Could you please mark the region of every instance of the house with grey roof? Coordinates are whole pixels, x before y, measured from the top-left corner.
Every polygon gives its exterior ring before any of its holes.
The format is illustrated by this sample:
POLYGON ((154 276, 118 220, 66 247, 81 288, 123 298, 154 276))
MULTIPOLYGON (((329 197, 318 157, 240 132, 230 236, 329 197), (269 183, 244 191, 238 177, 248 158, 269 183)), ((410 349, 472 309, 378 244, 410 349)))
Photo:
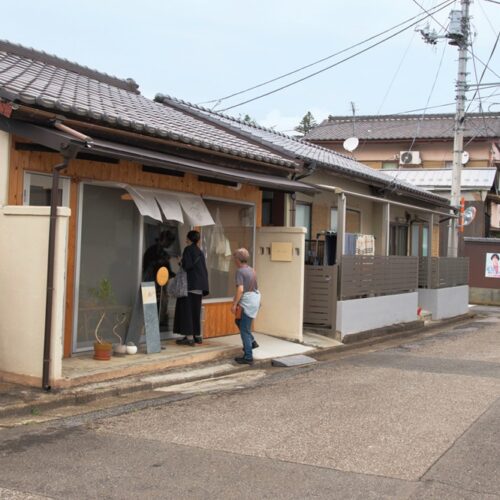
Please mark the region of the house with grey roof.
MULTIPOLYGON (((170 269, 174 272, 189 229, 199 228, 206 253, 211 293, 203 302, 204 313, 203 334, 207 345, 204 360, 218 352, 209 339, 237 332, 231 310, 234 287, 232 251, 243 246, 249 249, 258 271, 280 279, 301 273, 303 230, 272 228, 261 234, 262 189, 270 189, 278 193, 316 192, 315 188, 296 179, 305 171, 302 161, 204 119, 144 97, 134 80, 117 78, 46 53, 0 41, 0 232, 10 236, 0 240, 0 272, 3 290, 10 297, 0 305, 0 343, 0 377, 47 387, 76 384, 89 375, 70 368, 78 365, 76 355, 90 357, 95 343, 141 341, 141 329, 131 321, 141 281, 151 279, 144 257, 146 250, 156 245, 162 234, 169 234, 170 269), (264 253, 254 251, 270 238, 285 238, 295 249, 289 261, 277 264, 264 253)), ((284 308, 282 316, 291 323, 285 328, 260 320, 260 331, 280 335, 282 330, 300 339, 302 332, 302 290, 291 288, 287 295, 287 303, 275 304, 274 311, 284 308)), ((174 300, 163 295, 159 313, 161 338, 172 350, 174 300)), ((97 361, 96 373, 123 377, 131 369, 126 362, 115 369, 99 369, 101 361, 97 361)), ((258 281, 263 293, 272 285, 263 278, 258 281)), ((158 366, 169 367, 172 361, 166 354, 158 366)))
POLYGON ((467 309, 467 268, 464 259, 454 261, 463 272, 449 286, 447 292, 462 298, 456 301, 457 308, 443 313, 427 300, 427 295, 439 292, 423 290, 433 286, 427 274, 439 259, 439 227, 450 219, 448 199, 437 192, 431 192, 402 179, 392 177, 383 171, 373 169, 353 158, 327 148, 298 139, 160 94, 154 99, 168 107, 186 111, 241 134, 283 154, 287 154, 303 162, 305 171, 300 177, 303 182, 312 184, 320 190, 314 196, 298 193, 278 202, 278 215, 273 204, 277 200, 272 190, 264 191, 263 197, 271 202, 268 211, 270 222, 282 213, 281 206, 286 205, 285 216, 281 223, 307 227, 306 256, 306 295, 313 298, 305 302, 305 322, 334 329, 344 340, 369 328, 358 311, 363 307, 377 308, 377 324, 370 315, 371 328, 382 328, 397 322, 415 321, 419 305, 433 311, 435 316, 459 314, 467 309), (339 288, 336 278, 332 276, 333 267, 339 272, 339 288), (339 295, 336 308, 331 307, 332 297, 339 295), (387 278, 392 272, 395 276, 392 286, 387 278), (423 289, 417 294, 418 282, 423 289), (314 288, 318 283, 322 283, 319 290, 314 288))
MULTIPOLYGON (((341 116, 330 116, 306 135, 306 140, 337 152, 346 152, 342 144, 350 137, 355 137, 361 142, 352 155, 358 160, 378 171, 382 170, 393 178, 408 181, 427 190, 449 197, 451 190, 451 175, 454 129, 454 114, 446 114, 341 116)), ((486 237, 500 235, 500 227, 491 224, 491 214, 495 212, 500 199, 498 195, 500 164, 500 112, 468 113, 465 123, 462 188, 466 206, 473 206, 477 212, 476 220, 464 230, 465 237, 486 237)), ((446 248, 446 231, 442 231, 441 248, 446 248)))

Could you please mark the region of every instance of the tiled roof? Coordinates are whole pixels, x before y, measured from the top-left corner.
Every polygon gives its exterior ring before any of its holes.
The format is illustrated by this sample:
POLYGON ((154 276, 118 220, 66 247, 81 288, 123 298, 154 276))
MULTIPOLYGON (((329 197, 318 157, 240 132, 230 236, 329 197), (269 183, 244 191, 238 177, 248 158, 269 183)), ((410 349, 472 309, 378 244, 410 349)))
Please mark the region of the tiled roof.
POLYGON ((289 159, 245 139, 179 110, 168 108, 143 96, 139 93, 137 84, 132 80, 123 80, 35 50, 0 41, 0 97, 40 108, 61 112, 68 116, 73 116, 99 122, 113 127, 132 130, 141 134, 155 136, 235 156, 288 167, 298 167, 297 163, 289 159))
MULTIPOLYGON (((326 148, 321 147, 260 126, 250 124, 230 116, 214 112, 205 108, 170 97, 159 94, 154 98, 168 107, 174 107, 178 109, 190 109, 194 114, 199 113, 208 118, 226 126, 266 145, 274 148, 278 151, 295 157, 309 163, 314 162, 320 166, 345 175, 370 181, 379 184, 394 187, 394 182, 392 178, 381 171, 373 169, 353 159, 326 148)), ((428 192, 408 183, 398 180, 396 187, 408 193, 420 195, 439 202, 445 202, 444 198, 428 192)))
MULTIPOLYGON (((350 137, 355 136, 363 140, 390 140, 407 139, 411 140, 415 137, 419 139, 452 139, 454 130, 454 114, 428 114, 423 117, 419 115, 386 115, 356 116, 353 130, 353 116, 331 116, 313 129, 306 136, 307 140, 315 141, 344 140, 350 137)), ((500 113, 485 113, 483 114, 468 114, 465 123, 465 137, 490 138, 500 138, 500 113)))
MULTIPOLYGON (((419 168, 417 169, 405 169, 385 170, 386 174, 394 178, 409 182, 423 188, 433 190, 447 190, 451 189, 452 179, 452 169, 439 169, 419 168)), ((462 189, 473 189, 490 190, 494 184, 497 168, 463 168, 461 175, 461 185, 462 189)))

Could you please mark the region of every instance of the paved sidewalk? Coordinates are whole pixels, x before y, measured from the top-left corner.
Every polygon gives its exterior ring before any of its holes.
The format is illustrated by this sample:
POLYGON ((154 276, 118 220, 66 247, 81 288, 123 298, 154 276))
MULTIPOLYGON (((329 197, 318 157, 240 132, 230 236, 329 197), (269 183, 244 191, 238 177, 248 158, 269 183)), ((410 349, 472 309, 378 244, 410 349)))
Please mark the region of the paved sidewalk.
MULTIPOLYGON (((231 361, 234 355, 240 352, 239 336, 216 339, 215 346, 208 349, 209 353, 218 353, 212 361, 203 362, 203 355, 198 362, 194 359, 186 366, 167 368, 168 364, 162 367, 155 364, 148 366, 140 360, 138 374, 119 378, 115 369, 109 368, 113 376, 110 380, 96 381, 101 379, 94 373, 88 377, 88 382, 74 387, 61 388, 47 393, 38 388, 29 387, 6 383, 0 383, 0 427, 12 423, 4 424, 1 420, 9 417, 20 416, 32 421, 41 421, 40 414, 45 411, 66 406, 85 405, 103 399, 149 392, 148 397, 158 397, 155 388, 217 377, 245 370, 249 367, 237 365, 231 361)), ((390 335, 373 338, 347 345, 327 337, 304 331, 304 343, 300 344, 260 334, 255 335, 261 347, 255 352, 256 366, 267 366, 272 358, 304 353, 318 357, 330 352, 354 349, 406 335, 422 335, 440 326, 440 323, 429 323, 427 328, 420 332, 402 330, 394 332, 390 335)), ((78 371, 73 369, 73 377, 79 377, 78 371)), ((184 352, 192 352, 183 347, 184 352)), ((79 361, 84 364, 91 361, 79 361)), ((469 318, 460 322, 472 320, 469 318)))

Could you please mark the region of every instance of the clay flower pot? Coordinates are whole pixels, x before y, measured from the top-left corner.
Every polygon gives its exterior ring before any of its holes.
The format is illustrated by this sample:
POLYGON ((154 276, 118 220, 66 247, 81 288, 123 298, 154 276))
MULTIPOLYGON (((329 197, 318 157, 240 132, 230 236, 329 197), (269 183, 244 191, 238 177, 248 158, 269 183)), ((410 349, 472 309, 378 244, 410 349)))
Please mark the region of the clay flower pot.
POLYGON ((96 342, 94 344, 94 359, 99 360, 110 360, 112 353, 112 351, 113 347, 111 343, 107 342, 100 343, 96 342))

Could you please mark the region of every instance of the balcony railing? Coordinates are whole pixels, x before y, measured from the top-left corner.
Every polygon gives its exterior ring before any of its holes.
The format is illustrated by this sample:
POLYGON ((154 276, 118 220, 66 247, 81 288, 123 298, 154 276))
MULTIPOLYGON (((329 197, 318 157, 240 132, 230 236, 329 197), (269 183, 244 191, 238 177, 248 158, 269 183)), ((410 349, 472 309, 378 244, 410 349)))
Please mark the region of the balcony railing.
POLYGON ((419 288, 429 288, 434 289, 458 286, 468 284, 469 264, 469 259, 466 257, 424 257, 419 260, 419 267, 418 284, 419 288), (431 266, 431 269, 429 273, 429 261, 431 266))
POLYGON ((419 266, 417 257, 393 256, 344 256, 340 267, 339 294, 340 300, 402 293, 416 290, 418 286, 418 272, 419 266))

